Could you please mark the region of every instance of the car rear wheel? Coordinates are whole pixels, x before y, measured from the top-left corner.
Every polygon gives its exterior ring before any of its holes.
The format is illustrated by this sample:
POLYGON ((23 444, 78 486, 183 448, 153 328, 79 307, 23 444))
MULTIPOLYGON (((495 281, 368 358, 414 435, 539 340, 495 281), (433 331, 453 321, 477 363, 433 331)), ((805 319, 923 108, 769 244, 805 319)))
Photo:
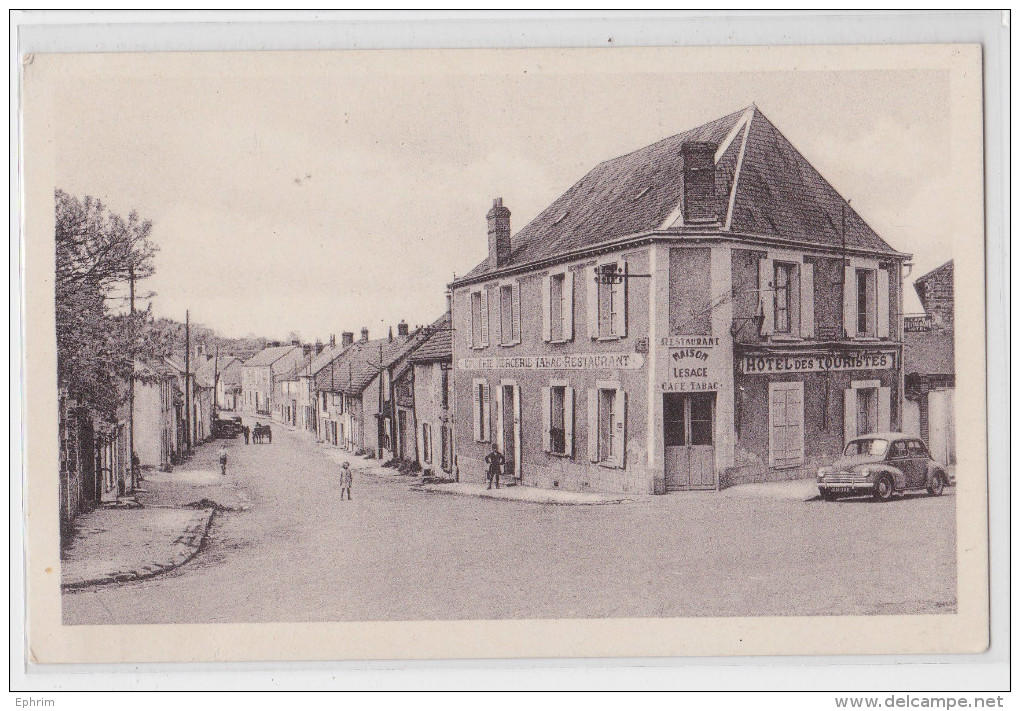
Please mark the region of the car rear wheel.
POLYGON ((892 498, 894 490, 894 483, 892 477, 888 475, 882 475, 876 482, 874 492, 874 498, 879 501, 887 501, 892 498))
POLYGON ((944 493, 945 481, 942 474, 936 473, 932 478, 927 490, 930 496, 940 496, 944 493))

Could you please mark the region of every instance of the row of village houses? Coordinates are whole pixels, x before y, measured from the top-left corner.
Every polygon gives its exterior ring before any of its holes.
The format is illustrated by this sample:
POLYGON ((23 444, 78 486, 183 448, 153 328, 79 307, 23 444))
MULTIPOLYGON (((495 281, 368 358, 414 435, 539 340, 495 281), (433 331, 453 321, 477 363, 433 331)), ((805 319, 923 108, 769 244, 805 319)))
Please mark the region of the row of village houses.
MULTIPOLYGON (((903 284, 912 260, 880 238, 755 105, 628 154, 601 163, 517 233, 511 231, 509 208, 497 198, 486 215, 488 256, 448 286, 447 312, 433 324, 371 340, 367 330, 343 333, 340 344, 274 346, 237 365, 241 377, 231 407, 314 432, 317 439, 355 453, 413 461, 436 476, 482 482, 485 456, 494 444, 506 457, 506 475, 518 484, 583 491, 660 493, 811 476, 858 434, 901 429, 939 442, 937 457, 954 464, 952 262, 917 280, 915 287, 928 314, 913 317, 903 312, 903 284)), ((180 440, 167 429, 167 448, 180 440)))

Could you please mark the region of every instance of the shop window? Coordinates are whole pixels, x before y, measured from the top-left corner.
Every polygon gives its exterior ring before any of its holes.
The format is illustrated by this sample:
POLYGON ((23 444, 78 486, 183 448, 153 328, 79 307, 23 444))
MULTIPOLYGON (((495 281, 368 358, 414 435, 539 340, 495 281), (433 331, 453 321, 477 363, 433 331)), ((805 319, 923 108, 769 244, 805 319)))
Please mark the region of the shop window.
POLYGON ((859 436, 875 432, 889 431, 891 427, 891 388, 882 387, 879 380, 870 380, 866 381, 852 381, 851 387, 844 391, 844 445, 859 436))
POLYGON ((770 466, 775 467, 799 466, 804 463, 804 425, 803 382, 775 382, 769 384, 769 452, 770 466))
POLYGON ((857 391, 857 432, 858 436, 868 434, 877 431, 877 422, 878 418, 877 407, 878 399, 877 392, 877 388, 860 388, 857 391))

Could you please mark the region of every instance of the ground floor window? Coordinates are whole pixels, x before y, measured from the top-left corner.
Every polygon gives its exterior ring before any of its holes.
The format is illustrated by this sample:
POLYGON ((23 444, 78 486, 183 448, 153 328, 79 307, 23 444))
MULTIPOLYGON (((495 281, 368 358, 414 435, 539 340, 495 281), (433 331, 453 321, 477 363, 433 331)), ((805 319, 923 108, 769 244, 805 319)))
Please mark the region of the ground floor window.
POLYGON ((803 382, 775 382, 769 384, 769 461, 771 467, 783 467, 798 466, 804 464, 804 407, 803 382))
POLYGON ((850 388, 844 390, 844 445, 857 436, 875 432, 891 430, 891 388, 882 386, 879 380, 853 381, 850 388))
POLYGON ((443 470, 448 472, 452 470, 452 464, 453 458, 452 454, 453 446, 453 440, 451 431, 449 426, 444 423, 441 428, 442 466, 443 470))
POLYGON ((560 381, 553 381, 548 388, 543 388, 542 405, 543 409, 543 424, 544 448, 547 452, 569 456, 573 456, 573 409, 574 391, 567 383, 560 381))
POLYGON ((598 388, 589 391, 588 408, 589 455, 591 460, 612 466, 623 467, 625 462, 626 402, 626 394, 617 383, 600 382, 598 388))
POLYGON ((490 395, 488 383, 483 379, 474 379, 472 390, 472 401, 474 437, 475 441, 483 442, 490 441, 490 395))

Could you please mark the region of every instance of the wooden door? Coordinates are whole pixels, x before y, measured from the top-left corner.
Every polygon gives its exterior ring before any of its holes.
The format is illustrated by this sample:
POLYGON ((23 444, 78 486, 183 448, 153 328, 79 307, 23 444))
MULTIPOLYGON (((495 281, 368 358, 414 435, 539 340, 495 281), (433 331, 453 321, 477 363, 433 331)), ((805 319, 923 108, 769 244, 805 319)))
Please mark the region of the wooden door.
POLYGON ((664 468, 666 491, 715 489, 714 417, 715 393, 682 394, 668 393, 663 395, 664 453, 664 468))

